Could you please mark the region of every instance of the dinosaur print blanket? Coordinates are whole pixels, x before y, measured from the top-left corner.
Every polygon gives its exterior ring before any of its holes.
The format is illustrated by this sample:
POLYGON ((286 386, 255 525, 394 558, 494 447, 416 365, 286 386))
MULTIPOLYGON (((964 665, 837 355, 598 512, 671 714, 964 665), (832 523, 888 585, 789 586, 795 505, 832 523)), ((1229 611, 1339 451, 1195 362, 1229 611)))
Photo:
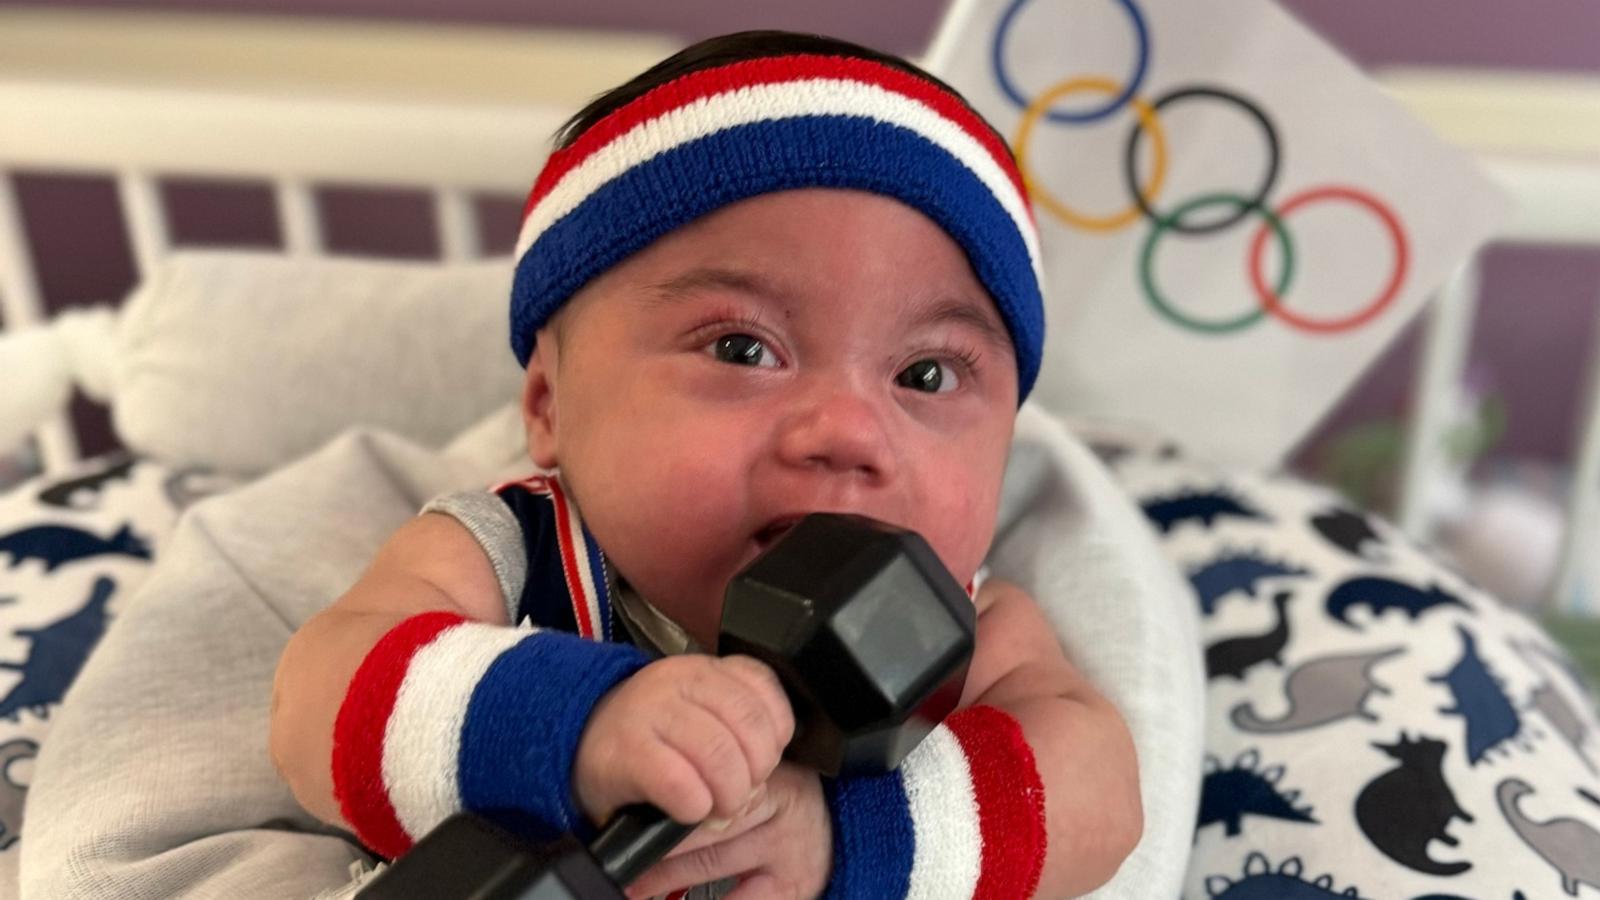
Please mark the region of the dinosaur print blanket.
POLYGON ((1194 851, 1182 896, 1187 900, 1354 900, 1536 900, 1561 897, 1600 898, 1600 726, 1593 687, 1535 623, 1502 605, 1383 522, 1350 508, 1331 492, 1288 478, 1218 472, 1154 438, 1137 439, 1122 431, 1090 439, 1159 532, 1165 552, 1195 587, 1208 678, 1206 756, 1194 851))
POLYGON ((155 554, 184 506, 224 483, 194 470, 176 471, 148 462, 121 457, 90 461, 77 471, 35 479, 0 492, 0 897, 7 896, 15 882, 25 798, 37 754, 64 696, 126 598, 144 580, 155 554))

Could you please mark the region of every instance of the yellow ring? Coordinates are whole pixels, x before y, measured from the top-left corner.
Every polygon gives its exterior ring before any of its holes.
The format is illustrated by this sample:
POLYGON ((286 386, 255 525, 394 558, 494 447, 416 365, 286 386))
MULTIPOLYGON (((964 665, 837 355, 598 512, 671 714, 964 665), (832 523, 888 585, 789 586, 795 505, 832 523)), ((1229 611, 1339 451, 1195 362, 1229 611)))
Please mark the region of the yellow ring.
MULTIPOLYGON (((1053 102, 1066 95, 1081 90, 1096 90, 1114 96, 1121 92, 1123 86, 1108 78, 1090 76, 1066 80, 1051 87, 1032 101, 1022 115, 1015 143, 1018 166, 1029 194, 1044 208, 1069 225, 1092 231, 1112 231, 1127 225, 1141 216, 1142 212, 1137 203, 1120 213, 1098 218, 1073 211, 1054 197, 1030 172, 1027 161, 1027 147, 1033 128, 1053 102)), ((1153 171, 1148 186, 1138 191, 1148 206, 1153 207, 1153 199, 1160 189, 1166 173, 1167 161, 1165 136, 1154 108, 1147 101, 1134 97, 1128 100, 1151 139, 1153 171)))

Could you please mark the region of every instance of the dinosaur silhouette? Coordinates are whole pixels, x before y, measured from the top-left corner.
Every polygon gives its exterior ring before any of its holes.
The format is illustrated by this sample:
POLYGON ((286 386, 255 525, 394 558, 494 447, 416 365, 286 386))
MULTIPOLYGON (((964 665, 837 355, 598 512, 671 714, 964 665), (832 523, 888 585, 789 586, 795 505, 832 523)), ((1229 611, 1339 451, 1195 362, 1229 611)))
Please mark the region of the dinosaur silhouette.
POLYGON ((1252 748, 1239 756, 1229 768, 1223 768, 1215 757, 1207 757, 1207 770, 1203 782, 1197 831, 1217 822, 1224 823, 1226 836, 1233 837, 1241 834, 1242 820, 1245 815, 1253 815, 1289 821, 1316 824, 1311 808, 1299 809, 1293 805, 1299 798, 1299 791, 1278 792, 1277 786, 1285 771, 1281 765, 1258 772, 1259 752, 1252 748))
POLYGON ((1600 807, 1600 798, 1583 788, 1578 788, 1577 791, 1580 797, 1593 804, 1600 807))
POLYGON ((1221 556, 1190 572, 1189 578, 1199 597, 1202 613, 1210 617, 1222 599, 1237 589, 1254 598, 1257 584, 1262 580, 1279 577, 1302 577, 1310 574, 1306 569, 1268 560, 1252 552, 1239 553, 1225 552, 1221 556))
POLYGON ((43 628, 19 630, 13 633, 32 642, 25 662, 0 662, 0 668, 20 672, 23 678, 0 701, 0 718, 15 719, 25 708, 45 716, 50 705, 59 703, 104 632, 108 618, 107 605, 116 588, 115 582, 105 576, 96 580, 85 604, 75 612, 43 628))
POLYGON ((1385 855, 1404 866, 1426 874, 1446 876, 1459 874, 1472 868, 1468 862, 1437 862, 1427 855, 1427 846, 1432 839, 1454 847, 1458 841, 1447 833, 1451 820, 1458 817, 1469 823, 1474 819, 1460 807, 1441 772, 1446 745, 1443 741, 1420 735, 1415 741, 1402 734, 1395 744, 1372 743, 1375 747, 1399 762, 1398 766, 1379 775, 1362 788, 1356 799, 1355 812, 1357 823, 1370 842, 1385 855))
POLYGON ((134 465, 133 458, 125 458, 101 470, 87 475, 62 481, 46 487, 37 494, 40 503, 62 508, 74 508, 73 497, 80 491, 92 492, 97 498, 106 484, 115 479, 127 480, 134 465))
POLYGON ((1515 709, 1477 652, 1475 639, 1464 626, 1456 625, 1463 644, 1462 656, 1444 675, 1430 676, 1429 681, 1446 684, 1454 698, 1455 706, 1440 709, 1443 714, 1463 717, 1466 722, 1466 741, 1464 747, 1469 763, 1475 766, 1493 748, 1517 736, 1521 731, 1521 721, 1515 709))
POLYGON ((64 564, 88 557, 105 554, 118 554, 146 560, 151 559, 151 551, 147 543, 132 533, 130 526, 125 524, 108 539, 103 539, 89 532, 70 526, 48 525, 28 527, 0 537, 0 552, 11 553, 10 567, 14 569, 30 558, 43 561, 47 573, 64 564))
POLYGON ((1230 677, 1241 681, 1250 668, 1268 661, 1282 665, 1280 654, 1291 638, 1285 609, 1292 595, 1286 592, 1277 594, 1274 599, 1276 623, 1269 631, 1259 634, 1225 639, 1206 647, 1205 664, 1208 678, 1230 677))
POLYGON ((1408 584, 1380 577, 1363 576, 1349 579, 1332 590, 1326 600, 1326 614, 1347 626, 1354 627, 1348 618, 1349 610, 1356 605, 1368 605, 1376 619, 1389 609, 1402 609, 1413 621, 1428 610, 1442 606, 1452 606, 1470 610, 1469 606, 1453 595, 1434 585, 1425 591, 1408 584))
POLYGON ((1368 517, 1358 512, 1341 507, 1336 507, 1330 510, 1313 516, 1310 520, 1311 527, 1330 543, 1354 557, 1371 560, 1382 560, 1382 553, 1370 557, 1366 551, 1369 543, 1380 548, 1384 542, 1368 517))
POLYGON ((38 745, 34 740, 18 738, 0 745, 0 851, 9 848, 19 839, 22 827, 27 785, 18 784, 11 772, 12 763, 25 759, 31 759, 37 755, 38 745))
POLYGON ((1509 778, 1496 785, 1496 798, 1507 823, 1529 847, 1560 874, 1564 891, 1570 896, 1577 896, 1580 885, 1586 884, 1600 890, 1600 830, 1575 818, 1558 818, 1540 822, 1533 821, 1523 814, 1518 805, 1521 797, 1533 792, 1532 786, 1516 778, 1509 778))
POLYGON ((1303 880, 1301 876, 1303 865, 1299 857, 1290 857, 1274 872, 1269 861, 1261 853, 1252 851, 1246 858, 1243 874, 1236 880, 1225 875, 1213 874, 1205 879, 1205 888, 1211 900, 1364 900, 1355 887, 1347 887, 1341 892, 1334 892, 1332 876, 1324 874, 1312 881, 1303 880))
POLYGON ((1321 657, 1296 666, 1288 675, 1285 686, 1289 706, 1286 714, 1274 720, 1261 719, 1250 702, 1237 704, 1230 712, 1231 721, 1242 731, 1273 734, 1314 728, 1352 717, 1376 722, 1376 717, 1364 710, 1366 699, 1374 693, 1387 694, 1390 690, 1372 680, 1371 671, 1379 663, 1402 652, 1401 646, 1371 652, 1321 657))
POLYGON ((1595 767, 1584 751, 1588 728, 1563 695, 1551 682, 1546 681, 1537 687, 1531 695, 1529 709, 1538 711, 1571 748, 1591 773, 1595 773, 1595 767))
POLYGON ((1207 492, 1184 492, 1172 497, 1158 498, 1144 501, 1142 507, 1146 515, 1165 535, 1186 521, 1197 521, 1209 529, 1218 519, 1227 516, 1254 520, 1267 521, 1265 516, 1249 508, 1232 495, 1221 491, 1207 492))

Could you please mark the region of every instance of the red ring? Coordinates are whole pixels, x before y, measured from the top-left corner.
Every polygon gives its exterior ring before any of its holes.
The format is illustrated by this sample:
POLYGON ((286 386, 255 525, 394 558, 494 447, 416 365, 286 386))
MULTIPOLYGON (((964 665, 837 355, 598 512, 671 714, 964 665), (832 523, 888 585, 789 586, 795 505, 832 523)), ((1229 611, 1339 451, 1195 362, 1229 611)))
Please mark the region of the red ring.
POLYGON ((1379 315, 1397 296, 1409 265, 1409 249, 1403 228, 1397 216, 1381 201, 1372 195, 1355 188, 1343 186, 1331 186, 1306 190, 1286 200, 1276 211, 1280 219, 1285 218, 1297 208, 1317 200, 1340 199, 1351 201, 1372 211, 1382 222, 1390 233, 1396 252, 1394 273, 1380 294, 1367 306, 1342 319, 1316 319, 1305 317, 1290 310, 1268 284, 1263 274, 1262 260, 1269 228, 1265 223, 1260 226, 1252 240, 1250 250, 1250 276, 1255 292, 1265 311, 1289 325, 1308 332, 1331 333, 1352 329, 1364 324, 1379 315))

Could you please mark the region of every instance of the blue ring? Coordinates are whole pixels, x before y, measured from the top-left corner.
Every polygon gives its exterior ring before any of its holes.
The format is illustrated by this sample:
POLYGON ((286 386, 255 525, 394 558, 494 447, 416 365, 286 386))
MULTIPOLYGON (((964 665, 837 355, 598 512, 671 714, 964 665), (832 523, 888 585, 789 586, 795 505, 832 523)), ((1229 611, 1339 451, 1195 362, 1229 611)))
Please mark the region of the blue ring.
MULTIPOLYGON (((1134 70, 1123 91, 1100 108, 1082 112, 1047 110, 1044 116, 1051 122, 1083 124, 1103 119, 1120 109, 1138 90, 1147 71, 1150 54, 1149 34, 1143 17, 1132 0, 1117 0, 1127 11, 1135 29, 1138 49, 1134 70)), ((1027 0, 1012 0, 1001 18, 991 46, 991 64, 998 83, 1004 93, 1020 109, 1026 109, 1030 103, 1011 82, 1006 74, 1002 56, 1002 49, 1007 31, 1027 0)))

